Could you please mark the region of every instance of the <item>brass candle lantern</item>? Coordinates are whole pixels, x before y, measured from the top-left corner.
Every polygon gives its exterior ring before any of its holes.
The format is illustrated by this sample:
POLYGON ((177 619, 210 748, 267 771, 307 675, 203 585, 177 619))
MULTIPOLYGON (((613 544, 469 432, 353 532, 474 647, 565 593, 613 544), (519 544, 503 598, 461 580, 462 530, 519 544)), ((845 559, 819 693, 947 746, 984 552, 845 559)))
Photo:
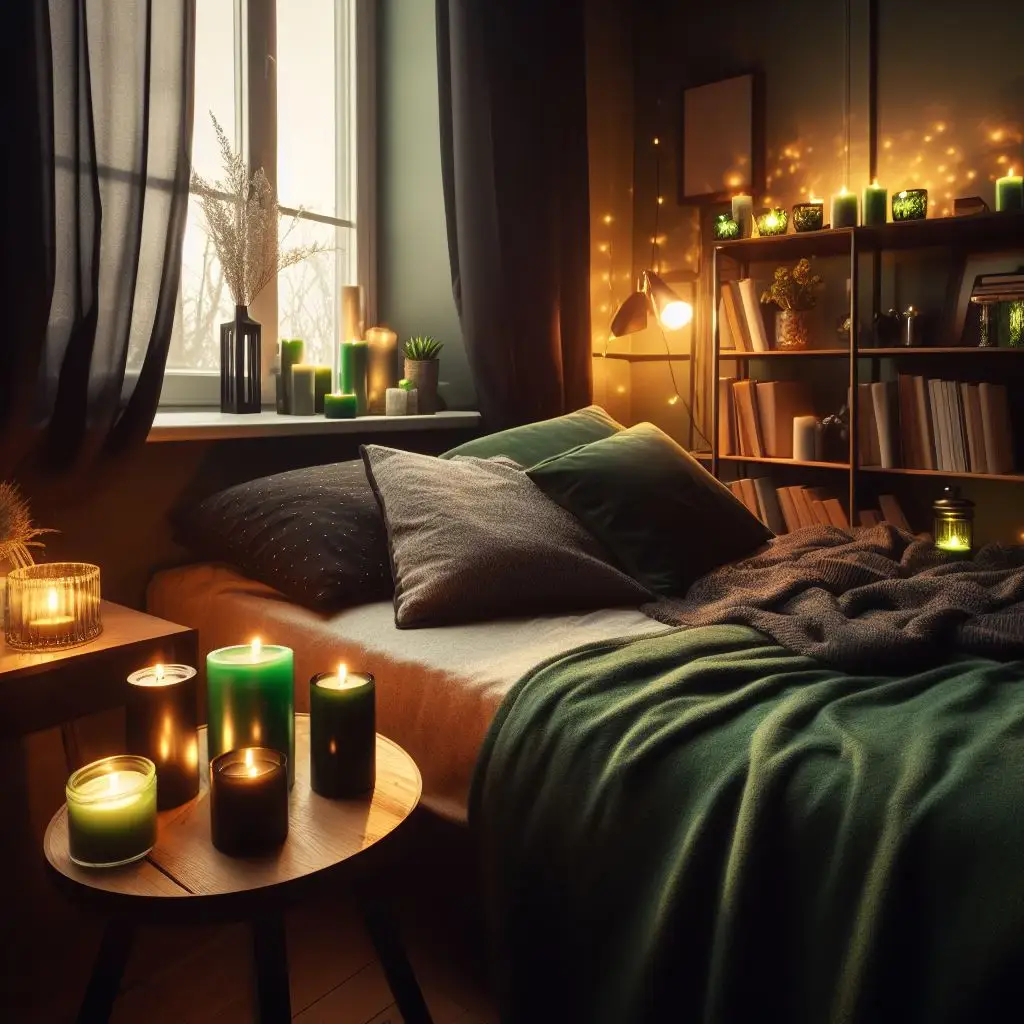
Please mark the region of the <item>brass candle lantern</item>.
POLYGON ((959 487, 947 486, 943 492, 943 496, 933 503, 934 521, 934 538, 936 548, 949 555, 964 557, 970 556, 973 546, 974 502, 961 497, 959 487))

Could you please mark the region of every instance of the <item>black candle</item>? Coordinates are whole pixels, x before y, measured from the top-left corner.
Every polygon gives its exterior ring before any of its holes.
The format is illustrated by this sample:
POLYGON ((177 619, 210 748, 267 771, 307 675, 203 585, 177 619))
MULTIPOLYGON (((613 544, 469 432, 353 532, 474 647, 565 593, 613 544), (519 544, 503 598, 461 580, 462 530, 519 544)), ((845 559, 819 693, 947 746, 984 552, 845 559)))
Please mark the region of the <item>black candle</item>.
POLYGON ((339 666, 338 673, 320 673, 310 680, 310 731, 311 787, 319 795, 334 798, 354 797, 366 794, 373 789, 375 782, 375 685, 373 675, 347 672, 344 666, 339 666))
POLYGON ((129 690, 126 706, 126 728, 127 752, 147 758, 156 765, 158 809, 162 810, 178 806, 195 797, 199 789, 197 730, 197 689, 196 670, 188 665, 158 665, 132 673, 128 678, 129 690))
POLYGON ((288 796, 287 757, 278 750, 260 747, 251 747, 226 752, 214 758, 210 766, 210 809, 212 842, 217 849, 229 855, 242 856, 266 851, 283 843, 288 833, 288 796))

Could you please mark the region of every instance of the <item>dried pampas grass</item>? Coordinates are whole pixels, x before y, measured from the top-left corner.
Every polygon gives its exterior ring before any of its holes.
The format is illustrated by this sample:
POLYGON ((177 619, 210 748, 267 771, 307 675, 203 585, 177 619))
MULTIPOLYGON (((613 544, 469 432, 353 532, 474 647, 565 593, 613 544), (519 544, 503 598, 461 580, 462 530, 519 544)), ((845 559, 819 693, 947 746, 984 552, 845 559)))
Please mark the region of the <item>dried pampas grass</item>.
POLYGON ((29 506, 16 485, 0 481, 0 566, 7 561, 17 568, 33 564, 34 560, 30 548, 44 546, 37 538, 41 535, 55 531, 35 527, 32 523, 29 506))

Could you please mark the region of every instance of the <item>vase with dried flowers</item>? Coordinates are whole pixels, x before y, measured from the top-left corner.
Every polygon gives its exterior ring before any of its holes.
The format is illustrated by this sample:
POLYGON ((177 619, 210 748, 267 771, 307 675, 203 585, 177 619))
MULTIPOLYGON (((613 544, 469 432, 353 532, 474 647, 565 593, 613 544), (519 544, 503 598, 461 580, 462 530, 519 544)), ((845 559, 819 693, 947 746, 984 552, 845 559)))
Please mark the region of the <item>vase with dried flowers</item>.
POLYGON ((812 273, 809 261, 805 257, 792 268, 784 266, 776 268, 772 283, 761 296, 761 304, 775 304, 778 310, 776 317, 776 348, 782 350, 804 349, 809 347, 812 332, 809 312, 817 304, 817 294, 823 282, 820 276, 812 273))
MULTIPOLYGON (((282 249, 279 228, 280 209, 276 192, 261 167, 251 174, 245 158, 234 150, 224 130, 211 111, 211 118, 220 149, 224 178, 210 183, 193 169, 191 177, 191 191, 198 197, 208 231, 224 273, 224 279, 236 307, 234 320, 221 325, 221 412, 258 413, 261 408, 261 325, 249 317, 248 307, 271 279, 282 270, 327 249, 319 244, 282 249)), ((296 225, 296 216, 288 232, 296 225)))
POLYGON ((54 531, 37 527, 32 523, 29 505, 15 484, 0 481, 0 619, 6 607, 6 576, 8 568, 21 568, 34 564, 32 549, 42 547, 44 543, 37 538, 54 531))

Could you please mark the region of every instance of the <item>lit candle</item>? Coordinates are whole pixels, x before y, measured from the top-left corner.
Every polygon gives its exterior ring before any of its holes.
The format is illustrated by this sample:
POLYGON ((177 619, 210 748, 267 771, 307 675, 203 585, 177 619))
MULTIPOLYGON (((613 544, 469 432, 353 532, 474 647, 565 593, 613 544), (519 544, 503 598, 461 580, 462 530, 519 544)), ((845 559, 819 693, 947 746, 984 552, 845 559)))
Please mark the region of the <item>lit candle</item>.
POLYGON ((863 224, 874 226, 886 224, 888 195, 887 189, 879 185, 877 179, 864 189, 862 203, 863 224))
POLYGON ((341 343, 339 347, 339 378, 338 383, 339 391, 344 394, 355 394, 357 402, 357 417, 368 414, 367 384, 368 342, 359 340, 349 340, 341 343))
POLYGON ((394 384, 397 377, 397 334, 386 327, 371 327, 366 330, 366 339, 368 348, 367 389, 368 413, 382 416, 385 412, 385 397, 386 389, 394 384))
POLYGON ((316 674, 310 681, 310 752, 311 784, 313 790, 321 795, 334 798, 352 797, 364 794, 373 789, 375 778, 375 683, 372 674, 347 672, 345 665, 340 665, 336 673, 316 674))
POLYGON ((732 216, 739 226, 739 238, 750 238, 753 231, 753 201, 751 196, 746 194, 740 194, 733 197, 731 202, 732 216))
POLYGON ((28 565, 10 570, 6 580, 5 639, 10 647, 22 650, 50 650, 72 646, 92 640, 102 632, 100 592, 100 571, 97 566, 84 563, 55 562, 28 565))
POLYGON ((996 191, 996 212, 1007 212, 1024 210, 1024 176, 1014 174, 1012 167, 1007 175, 997 180, 995 185, 996 191))
POLYGON ((304 354, 304 342, 300 339, 283 339, 280 344, 280 371, 281 391, 279 396, 278 413, 285 414, 292 414, 292 381, 291 370, 294 365, 303 363, 304 354))
POLYGON ((831 225, 832 229, 843 228, 849 228, 857 226, 858 220, 858 201, 856 195, 848 191, 845 184, 838 193, 832 197, 831 210, 831 225))
POLYGON ((211 836, 214 846, 223 853, 236 856, 258 853, 280 845, 286 839, 288 831, 288 779, 284 756, 279 750, 263 747, 250 747, 226 752, 212 759, 210 773, 210 806, 211 836))
POLYGON ((311 416, 315 414, 316 368, 309 364, 296 364, 291 367, 291 411, 293 415, 302 416, 311 416))
POLYGON ((324 414, 327 419, 340 419, 355 418, 357 411, 357 402, 355 394, 329 394, 324 396, 324 414))
POLYGON ((69 848, 71 859, 77 864, 88 867, 116 866, 140 859, 152 849, 156 839, 157 788, 155 766, 145 758, 126 755, 118 755, 94 762, 73 773, 66 784, 69 848))
POLYGON ((196 670, 192 666, 159 664, 137 671, 128 676, 129 691, 126 703, 126 732, 128 752, 148 758, 156 765, 158 784, 158 806, 161 810, 179 806, 197 795, 199 786, 197 731, 198 722, 196 670))
POLYGON ((37 610, 36 616, 28 621, 29 628, 37 634, 39 640, 44 643, 58 640, 67 634, 74 621, 74 617, 63 613, 59 592, 56 588, 51 587, 46 591, 45 604, 40 605, 37 610))
POLYGON ((719 214, 715 219, 713 229, 714 238, 721 241, 730 240, 739 237, 739 223, 729 214, 719 214))
POLYGON ((757 220, 758 232, 760 236, 773 236, 785 234, 788 226, 788 216, 784 209, 774 208, 765 211, 759 215, 757 220))
POLYGON ((276 749, 286 756, 289 785, 294 782, 294 695, 293 652, 289 647, 262 644, 258 638, 249 645, 227 647, 212 651, 207 656, 208 743, 210 760, 224 752, 247 745, 276 749))
POLYGON ((796 204, 793 208, 793 217, 794 227, 797 232, 803 232, 821 230, 824 225, 824 200, 811 196, 806 203, 796 204))

